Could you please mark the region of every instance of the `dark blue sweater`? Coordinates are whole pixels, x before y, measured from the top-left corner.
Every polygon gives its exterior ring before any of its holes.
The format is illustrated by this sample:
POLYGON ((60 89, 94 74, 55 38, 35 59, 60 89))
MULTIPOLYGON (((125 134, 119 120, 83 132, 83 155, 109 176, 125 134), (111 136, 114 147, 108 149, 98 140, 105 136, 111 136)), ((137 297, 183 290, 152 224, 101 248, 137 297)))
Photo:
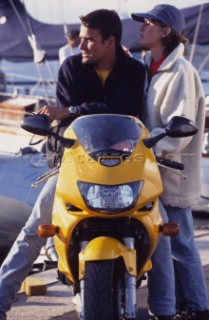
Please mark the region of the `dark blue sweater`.
POLYGON ((82 58, 81 54, 72 56, 66 59, 61 66, 58 74, 57 95, 57 100, 58 106, 66 107, 73 106, 79 106, 81 115, 104 113, 126 114, 136 116, 142 119, 143 111, 143 99, 144 77, 145 72, 143 64, 127 55, 120 46, 117 55, 117 60, 103 87, 101 80, 95 70, 93 65, 82 63, 82 58))

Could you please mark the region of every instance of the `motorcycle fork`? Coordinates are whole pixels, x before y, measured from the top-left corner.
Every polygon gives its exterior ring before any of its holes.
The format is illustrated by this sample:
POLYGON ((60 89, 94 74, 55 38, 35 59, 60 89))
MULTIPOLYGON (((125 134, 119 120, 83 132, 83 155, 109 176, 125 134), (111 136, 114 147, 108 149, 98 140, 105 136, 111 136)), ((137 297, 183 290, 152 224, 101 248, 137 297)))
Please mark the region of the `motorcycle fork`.
MULTIPOLYGON (((126 319, 132 318, 131 319, 136 317, 136 277, 131 275, 126 271, 125 274, 125 313, 126 319)), ((123 239, 124 245, 131 249, 134 249, 134 238, 132 237, 126 237, 123 239)))
MULTIPOLYGON (((82 252, 86 247, 89 241, 88 226, 88 225, 87 221, 83 221, 82 226, 83 231, 82 234, 82 238, 80 242, 80 252, 82 252)), ((80 282, 80 293, 81 307, 80 320, 85 319, 84 304, 84 279, 81 279, 80 282)))

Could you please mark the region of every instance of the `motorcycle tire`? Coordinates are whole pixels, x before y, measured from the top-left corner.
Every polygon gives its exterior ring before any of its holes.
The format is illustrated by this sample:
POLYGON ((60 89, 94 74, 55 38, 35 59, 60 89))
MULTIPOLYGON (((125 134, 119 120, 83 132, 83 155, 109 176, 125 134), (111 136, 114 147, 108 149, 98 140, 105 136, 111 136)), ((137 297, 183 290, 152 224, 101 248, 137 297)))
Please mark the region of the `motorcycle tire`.
POLYGON ((84 280, 84 300, 85 320, 115 320, 121 319, 118 314, 117 299, 117 294, 114 289, 114 266, 115 260, 108 260, 106 261, 99 261, 89 262, 86 264, 84 280))

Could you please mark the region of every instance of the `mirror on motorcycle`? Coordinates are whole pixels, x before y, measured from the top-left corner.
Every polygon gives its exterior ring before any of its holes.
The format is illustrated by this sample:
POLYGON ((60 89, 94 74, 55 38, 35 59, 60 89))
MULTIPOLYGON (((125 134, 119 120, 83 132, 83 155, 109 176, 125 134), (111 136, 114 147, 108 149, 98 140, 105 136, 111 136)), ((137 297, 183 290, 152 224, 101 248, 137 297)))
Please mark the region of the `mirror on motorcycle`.
POLYGON ((23 121, 21 123, 21 128, 22 128, 27 131, 34 134, 44 136, 52 136, 58 141, 65 147, 68 148, 72 147, 76 140, 72 139, 64 138, 57 133, 52 131, 53 127, 51 126, 51 122, 48 116, 43 114, 32 114, 32 115, 25 117, 23 121))
POLYGON ((169 122, 166 128, 165 129, 167 136, 176 138, 181 137, 185 137, 192 136, 196 134, 198 130, 198 128, 194 122, 184 117, 178 116, 174 116, 169 122))
POLYGON ((37 135, 46 136, 50 133, 51 129, 51 123, 49 117, 43 114, 32 114, 32 115, 25 117, 21 123, 21 128, 29 132, 37 135))
POLYGON ((143 140, 143 142, 147 148, 151 148, 156 145, 157 142, 167 136, 174 138, 178 138, 191 136, 197 133, 198 129, 198 128, 194 122, 184 117, 180 116, 174 116, 169 122, 168 124, 162 133, 156 136, 146 139, 143 140))

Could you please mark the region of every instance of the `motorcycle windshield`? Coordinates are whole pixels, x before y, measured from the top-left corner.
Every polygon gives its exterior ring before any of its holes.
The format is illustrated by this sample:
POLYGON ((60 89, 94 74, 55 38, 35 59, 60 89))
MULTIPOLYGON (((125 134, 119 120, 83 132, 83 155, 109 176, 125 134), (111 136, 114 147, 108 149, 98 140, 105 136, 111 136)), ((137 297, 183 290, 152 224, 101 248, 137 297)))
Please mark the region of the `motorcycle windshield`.
POLYGON ((135 147, 140 136, 141 130, 141 126, 139 121, 135 118, 130 116, 120 115, 116 115, 110 114, 106 115, 94 115, 86 116, 78 118, 72 123, 72 127, 81 144, 87 153, 90 154, 93 158, 98 159, 99 156, 104 155, 120 155, 124 153, 128 154, 132 153, 135 147))

